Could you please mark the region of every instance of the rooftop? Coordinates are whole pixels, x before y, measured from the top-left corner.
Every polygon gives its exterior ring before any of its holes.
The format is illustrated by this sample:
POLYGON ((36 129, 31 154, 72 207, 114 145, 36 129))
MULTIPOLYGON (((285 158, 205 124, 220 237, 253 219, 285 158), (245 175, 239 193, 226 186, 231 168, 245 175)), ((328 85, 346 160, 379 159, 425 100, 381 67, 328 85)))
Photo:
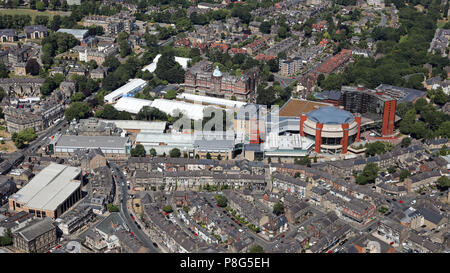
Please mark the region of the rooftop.
POLYGON ((331 106, 331 104, 298 99, 291 98, 286 104, 284 104, 280 110, 279 115, 281 117, 298 117, 302 114, 304 114, 308 113, 312 111, 317 107, 326 106, 331 106))
POLYGON ((130 79, 126 84, 122 86, 110 93, 104 96, 104 100, 110 102, 114 100, 119 97, 119 98, 137 89, 137 88, 141 88, 147 84, 148 83, 144 80, 140 79, 130 79))
POLYGON ((115 149, 120 148, 124 148, 129 141, 129 137, 109 136, 83 136, 67 135, 63 135, 56 141, 55 146, 61 147, 80 148, 100 148, 105 149, 111 148, 115 149))
POLYGON ((308 118, 314 121, 315 122, 325 124, 338 124, 349 123, 353 121, 354 119, 353 115, 349 112, 335 107, 322 107, 318 109, 311 112, 307 114, 308 118))
POLYGON ((115 109, 119 111, 125 111, 133 114, 137 114, 144 106, 149 106, 149 108, 152 104, 152 100, 141 99, 130 97, 121 97, 114 106, 115 109))
POLYGON ((30 182, 19 191, 10 197, 30 208, 37 208, 45 210, 54 210, 72 194, 76 189, 80 187, 80 181, 75 180, 81 172, 80 168, 71 167, 59 164, 51 163, 51 164, 38 173, 30 182))
POLYGON ((36 219, 30 224, 16 231, 19 234, 27 241, 31 241, 35 239, 39 236, 55 228, 54 224, 53 226, 53 221, 49 218, 45 218, 41 219, 36 219))

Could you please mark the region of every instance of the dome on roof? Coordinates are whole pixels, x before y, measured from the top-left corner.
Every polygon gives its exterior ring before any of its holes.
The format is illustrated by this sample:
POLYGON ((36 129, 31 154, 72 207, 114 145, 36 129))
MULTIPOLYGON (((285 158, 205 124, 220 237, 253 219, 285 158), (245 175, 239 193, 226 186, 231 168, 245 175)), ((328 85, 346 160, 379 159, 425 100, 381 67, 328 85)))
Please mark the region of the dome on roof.
POLYGON ((220 77, 222 76, 222 72, 220 71, 218 66, 217 65, 213 73, 214 78, 215 77, 220 77))
POLYGON ((309 119, 315 122, 325 124, 338 124, 349 123, 353 121, 354 120, 354 116, 349 112, 335 107, 322 107, 318 109, 313 111, 312 111, 307 114, 308 118, 309 119))

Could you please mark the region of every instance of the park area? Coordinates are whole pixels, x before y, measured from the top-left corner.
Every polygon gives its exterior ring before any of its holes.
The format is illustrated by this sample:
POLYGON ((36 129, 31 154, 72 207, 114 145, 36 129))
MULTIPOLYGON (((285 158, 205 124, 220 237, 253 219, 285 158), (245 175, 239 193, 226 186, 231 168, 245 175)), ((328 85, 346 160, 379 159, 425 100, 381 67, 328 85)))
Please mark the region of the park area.
POLYGON ((29 15, 32 17, 32 21, 34 21, 34 18, 39 15, 49 16, 51 18, 55 15, 66 16, 70 16, 71 12, 70 11, 64 12, 66 11, 41 11, 29 9, 0 9, 0 15, 13 15, 11 16, 18 15, 29 15))

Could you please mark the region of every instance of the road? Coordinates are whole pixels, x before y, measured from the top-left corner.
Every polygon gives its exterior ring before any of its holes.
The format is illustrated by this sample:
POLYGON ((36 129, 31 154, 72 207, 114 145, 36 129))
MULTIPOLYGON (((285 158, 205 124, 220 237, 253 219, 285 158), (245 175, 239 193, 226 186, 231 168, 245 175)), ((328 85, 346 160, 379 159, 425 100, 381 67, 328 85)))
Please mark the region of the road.
POLYGON ((40 133, 37 138, 28 145, 28 146, 21 150, 25 157, 34 153, 48 142, 51 135, 53 135, 58 132, 59 129, 63 130, 62 129, 62 128, 67 126, 67 123, 65 119, 62 119, 59 123, 51 128, 46 130, 46 131, 40 133))
POLYGON ((117 184, 116 190, 121 190, 122 199, 120 205, 120 212, 128 227, 138 240, 142 242, 145 247, 149 249, 151 253, 160 253, 159 249, 155 248, 152 241, 150 239, 140 228, 139 230, 131 217, 127 207, 128 194, 127 191, 126 178, 123 174, 122 170, 114 163, 110 163, 111 168, 114 172, 115 180, 117 184))
POLYGON ((215 205, 215 203, 216 203, 214 198, 215 194, 213 193, 206 193, 204 197, 211 204, 213 208, 219 211, 223 216, 225 218, 238 230, 238 229, 242 229, 244 233, 248 235, 253 238, 255 243, 260 245, 267 251, 269 251, 273 246, 276 242, 277 241, 274 241, 270 242, 263 239, 247 227, 244 225, 240 226, 233 221, 230 216, 225 213, 223 213, 224 208, 220 208, 215 205))
POLYGON ((378 26, 383 27, 385 27, 387 22, 387 20, 386 16, 382 11, 381 14, 381 20, 379 24, 378 25, 378 26))

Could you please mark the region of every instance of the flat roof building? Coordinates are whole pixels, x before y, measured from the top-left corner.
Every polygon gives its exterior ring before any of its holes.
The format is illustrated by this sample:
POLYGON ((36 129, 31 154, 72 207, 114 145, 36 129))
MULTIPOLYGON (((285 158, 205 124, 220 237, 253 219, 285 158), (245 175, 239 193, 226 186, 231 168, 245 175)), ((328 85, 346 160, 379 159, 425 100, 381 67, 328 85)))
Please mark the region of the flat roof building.
POLYGON ((77 39, 81 41, 82 40, 88 36, 88 30, 82 29, 60 29, 56 32, 59 32, 71 34, 77 39))
POLYGON ((163 121, 156 121, 134 120, 103 120, 101 121, 114 123, 116 127, 121 129, 129 133, 161 133, 161 135, 165 131, 167 126, 167 122, 163 121))
POLYGON ((152 104, 152 101, 150 100, 134 98, 135 97, 121 97, 114 106, 115 109, 119 111, 124 111, 133 114, 138 114, 141 109, 145 106, 149 106, 149 108, 152 104))
MULTIPOLYGON (((163 112, 172 116, 177 116, 178 113, 183 113, 187 118, 196 120, 203 119, 204 115, 204 109, 209 107, 204 105, 184 102, 180 101, 163 99, 155 99, 152 104, 152 107, 156 108, 163 112)), ((215 106, 208 106, 213 107, 215 106)))
POLYGON ((301 114, 305 114, 310 112, 320 107, 325 106, 331 106, 331 104, 312 101, 300 99, 290 98, 280 109, 279 116, 282 117, 293 117, 298 118, 301 114))
POLYGON ((134 94, 144 88, 147 84, 148 83, 144 80, 140 79, 130 79, 127 84, 124 85, 110 93, 104 96, 104 101, 110 103, 116 102, 118 100, 123 97, 133 96, 134 94))
POLYGON ((174 148, 178 148, 182 153, 185 152, 192 153, 194 150, 194 143, 195 139, 193 135, 189 134, 169 134, 139 133, 136 137, 136 144, 142 144, 145 149, 147 154, 150 154, 150 149, 154 148, 157 154, 162 154, 164 153, 169 154, 170 150, 174 148))
POLYGON ((179 95, 178 94, 177 98, 184 101, 189 102, 199 103, 209 105, 214 105, 227 108, 234 109, 238 109, 243 106, 247 104, 246 102, 237 101, 220 98, 213 97, 207 96, 203 96, 187 93, 183 93, 179 95))
POLYGON ((265 157, 278 157, 293 158, 307 156, 314 146, 314 141, 305 137, 303 137, 298 134, 294 134, 280 135, 276 132, 272 132, 266 135, 266 140, 263 145, 265 157))
POLYGON ((130 152, 131 143, 128 137, 112 136, 86 136, 66 135, 62 135, 52 140, 49 147, 51 152, 58 156, 63 157, 68 157, 72 155, 76 150, 80 149, 84 150, 87 149, 91 149, 100 148, 105 155, 106 158, 113 158, 126 157, 130 152))
POLYGON ((81 199, 81 184, 80 180, 81 174, 81 169, 60 164, 52 163, 34 177, 29 183, 16 193, 9 197, 9 209, 15 211, 25 211, 34 214, 38 217, 47 217, 56 218, 62 214, 81 199))

